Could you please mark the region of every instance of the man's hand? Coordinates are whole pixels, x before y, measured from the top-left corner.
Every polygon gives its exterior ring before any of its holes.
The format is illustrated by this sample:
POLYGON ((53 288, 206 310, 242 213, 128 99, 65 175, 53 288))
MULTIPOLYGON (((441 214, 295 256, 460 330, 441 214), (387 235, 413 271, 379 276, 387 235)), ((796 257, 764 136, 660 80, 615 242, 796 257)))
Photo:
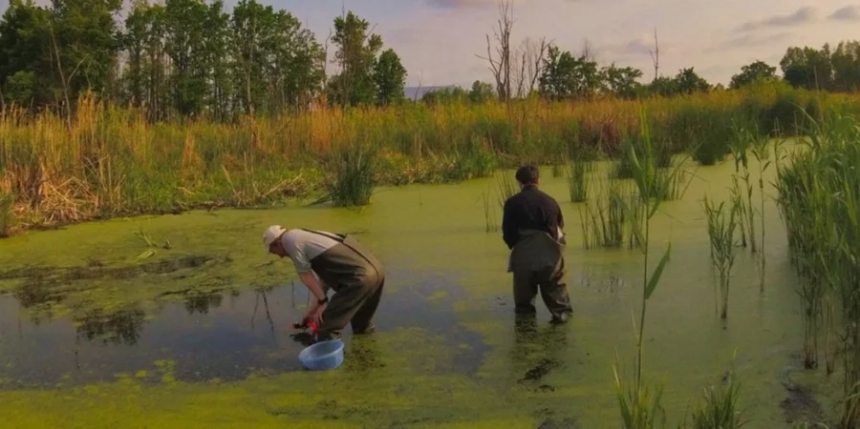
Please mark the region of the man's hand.
POLYGON ((321 325, 323 321, 322 315, 327 307, 327 303, 320 305, 315 303, 308 311, 303 318, 308 322, 313 322, 317 324, 317 326, 321 325))

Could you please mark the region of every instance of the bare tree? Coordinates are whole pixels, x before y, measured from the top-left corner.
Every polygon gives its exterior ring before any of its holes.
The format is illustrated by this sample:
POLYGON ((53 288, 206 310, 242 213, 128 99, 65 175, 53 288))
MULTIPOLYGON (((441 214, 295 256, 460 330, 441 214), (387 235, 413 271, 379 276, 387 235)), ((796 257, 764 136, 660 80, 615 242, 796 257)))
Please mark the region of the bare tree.
POLYGON ((490 39, 489 34, 486 35, 487 47, 487 57, 477 56, 482 59, 488 61, 490 70, 493 74, 495 80, 498 97, 501 101, 506 101, 510 99, 511 93, 511 51, 510 42, 512 27, 514 22, 512 0, 499 0, 499 7, 500 19, 497 20, 498 28, 494 30, 494 38, 498 45, 495 50, 499 58, 494 58, 492 52, 492 45, 490 39))
POLYGON ((654 67, 654 81, 659 77, 659 48, 657 32, 656 27, 654 30, 654 45, 655 47, 653 51, 649 48, 649 53, 652 59, 654 67))
POLYGON ((583 40, 583 46, 582 50, 581 57, 586 60, 595 60, 595 54, 592 49, 590 41, 587 38, 583 40))
POLYGON ((414 101, 418 101, 420 98, 419 96, 421 92, 422 86, 422 82, 423 70, 419 75, 417 79, 418 83, 416 90, 415 95, 413 99, 414 101))
POLYGON ((524 97, 533 92, 543 68, 543 60, 549 45, 544 37, 536 41, 529 38, 525 39, 518 50, 516 57, 519 63, 514 71, 514 81, 516 85, 516 97, 524 97))

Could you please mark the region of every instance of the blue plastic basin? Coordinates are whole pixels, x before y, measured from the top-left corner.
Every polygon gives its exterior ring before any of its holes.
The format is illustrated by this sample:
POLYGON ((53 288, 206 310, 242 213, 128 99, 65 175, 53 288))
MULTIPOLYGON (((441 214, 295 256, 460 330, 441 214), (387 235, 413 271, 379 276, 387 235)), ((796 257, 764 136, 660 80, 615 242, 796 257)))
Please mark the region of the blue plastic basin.
POLYGON ((298 358, 304 367, 311 370, 325 370, 337 368, 342 364, 344 357, 343 355, 344 343, 339 339, 319 342, 307 347, 300 352, 298 358))

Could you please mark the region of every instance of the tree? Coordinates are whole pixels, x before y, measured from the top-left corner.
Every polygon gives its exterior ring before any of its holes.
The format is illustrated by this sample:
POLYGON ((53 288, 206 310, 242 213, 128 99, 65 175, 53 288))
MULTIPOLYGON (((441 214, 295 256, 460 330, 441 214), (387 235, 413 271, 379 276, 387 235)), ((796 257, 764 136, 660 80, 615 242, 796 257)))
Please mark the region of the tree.
POLYGON ((517 58, 519 62, 518 68, 514 72, 514 77, 516 85, 516 96, 519 98, 527 96, 535 91, 537 83, 542 71, 544 57, 549 46, 544 38, 534 42, 531 38, 526 38, 521 45, 517 52, 517 58))
POLYGON ((479 104, 487 102, 494 99, 496 94, 492 84, 475 80, 468 94, 468 99, 473 103, 479 104))
POLYGON ((542 72, 539 78, 539 91, 543 97, 553 100, 559 100, 570 97, 573 94, 576 76, 576 59, 567 51, 562 52, 557 46, 550 46, 542 68, 542 72))
POLYGON ((208 75, 206 67, 206 44, 208 7, 198 0, 166 0, 165 5, 166 27, 166 51, 171 61, 172 71, 171 82, 173 107, 181 116, 191 116, 201 113, 206 104, 206 98, 208 91, 208 75))
POLYGON ((371 104, 377 99, 377 90, 373 75, 377 54, 383 45, 381 36, 374 34, 368 34, 370 24, 365 20, 360 18, 350 11, 345 17, 337 17, 334 21, 335 32, 332 40, 337 46, 335 61, 340 67, 340 73, 332 78, 329 83, 329 90, 330 98, 341 105, 371 104))
POLYGON ((119 47, 119 33, 113 15, 121 10, 122 0, 52 0, 53 19, 49 28, 54 57, 57 61, 55 65, 67 102, 77 98, 78 94, 89 88, 97 93, 107 91, 115 75, 119 47))
POLYGON ((774 81, 778 79, 776 75, 776 67, 771 66, 764 62, 759 60, 757 60, 750 64, 742 66, 741 72, 731 77, 730 86, 731 89, 737 89, 759 82, 774 81))
MULTIPOLYGON (((468 101, 470 93, 466 91, 461 87, 455 86, 426 92, 422 97, 421 101, 429 105, 445 104, 460 103, 468 101)), ((488 89, 492 92, 492 86, 488 89)))
POLYGON ((406 81, 407 71, 402 65, 399 57, 394 50, 388 49, 381 53, 379 58, 375 65, 373 76, 377 89, 377 104, 382 105, 387 105, 391 103, 398 102, 404 99, 404 90, 406 81))
POLYGON ((641 70, 630 67, 618 67, 613 63, 608 66, 603 68, 600 73, 600 80, 602 83, 603 90, 617 97, 628 99, 636 98, 643 92, 643 85, 636 80, 644 76, 641 70))
POLYGON ((692 94, 698 92, 706 92, 710 90, 711 86, 706 80, 702 78, 695 72, 693 67, 681 69, 674 79, 675 81, 675 88, 678 94, 692 94))
POLYGON ((860 42, 853 41, 847 42, 840 42, 831 56, 831 62, 833 70, 833 84, 831 90, 838 91, 856 91, 860 86, 860 42))
POLYGON ((820 51, 810 47, 789 47, 779 64, 784 74, 784 80, 792 86, 808 89, 832 89, 833 77, 833 67, 829 45, 825 44, 820 51))
POLYGON ((0 91, 3 95, 3 104, 10 103, 26 106, 35 105, 39 106, 56 100, 53 91, 56 86, 55 71, 52 66, 50 44, 49 28, 51 16, 48 9, 36 6, 32 0, 12 0, 0 23, 0 91))
POLYGON ((598 69, 596 62, 590 59, 587 51, 577 58, 567 51, 562 52, 557 46, 550 46, 543 64, 542 73, 539 79, 539 90, 542 96, 554 100, 560 100, 570 98, 585 99, 590 98, 597 93, 601 85, 601 74, 598 69))

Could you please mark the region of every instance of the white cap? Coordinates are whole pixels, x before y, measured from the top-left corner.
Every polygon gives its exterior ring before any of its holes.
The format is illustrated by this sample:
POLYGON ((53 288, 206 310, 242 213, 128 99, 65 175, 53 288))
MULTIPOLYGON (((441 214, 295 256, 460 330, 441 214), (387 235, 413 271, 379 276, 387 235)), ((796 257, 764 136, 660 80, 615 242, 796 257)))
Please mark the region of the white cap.
POLYGON ((279 225, 272 225, 266 229, 263 235, 263 241, 266 248, 268 250, 272 243, 286 231, 284 228, 279 225))

